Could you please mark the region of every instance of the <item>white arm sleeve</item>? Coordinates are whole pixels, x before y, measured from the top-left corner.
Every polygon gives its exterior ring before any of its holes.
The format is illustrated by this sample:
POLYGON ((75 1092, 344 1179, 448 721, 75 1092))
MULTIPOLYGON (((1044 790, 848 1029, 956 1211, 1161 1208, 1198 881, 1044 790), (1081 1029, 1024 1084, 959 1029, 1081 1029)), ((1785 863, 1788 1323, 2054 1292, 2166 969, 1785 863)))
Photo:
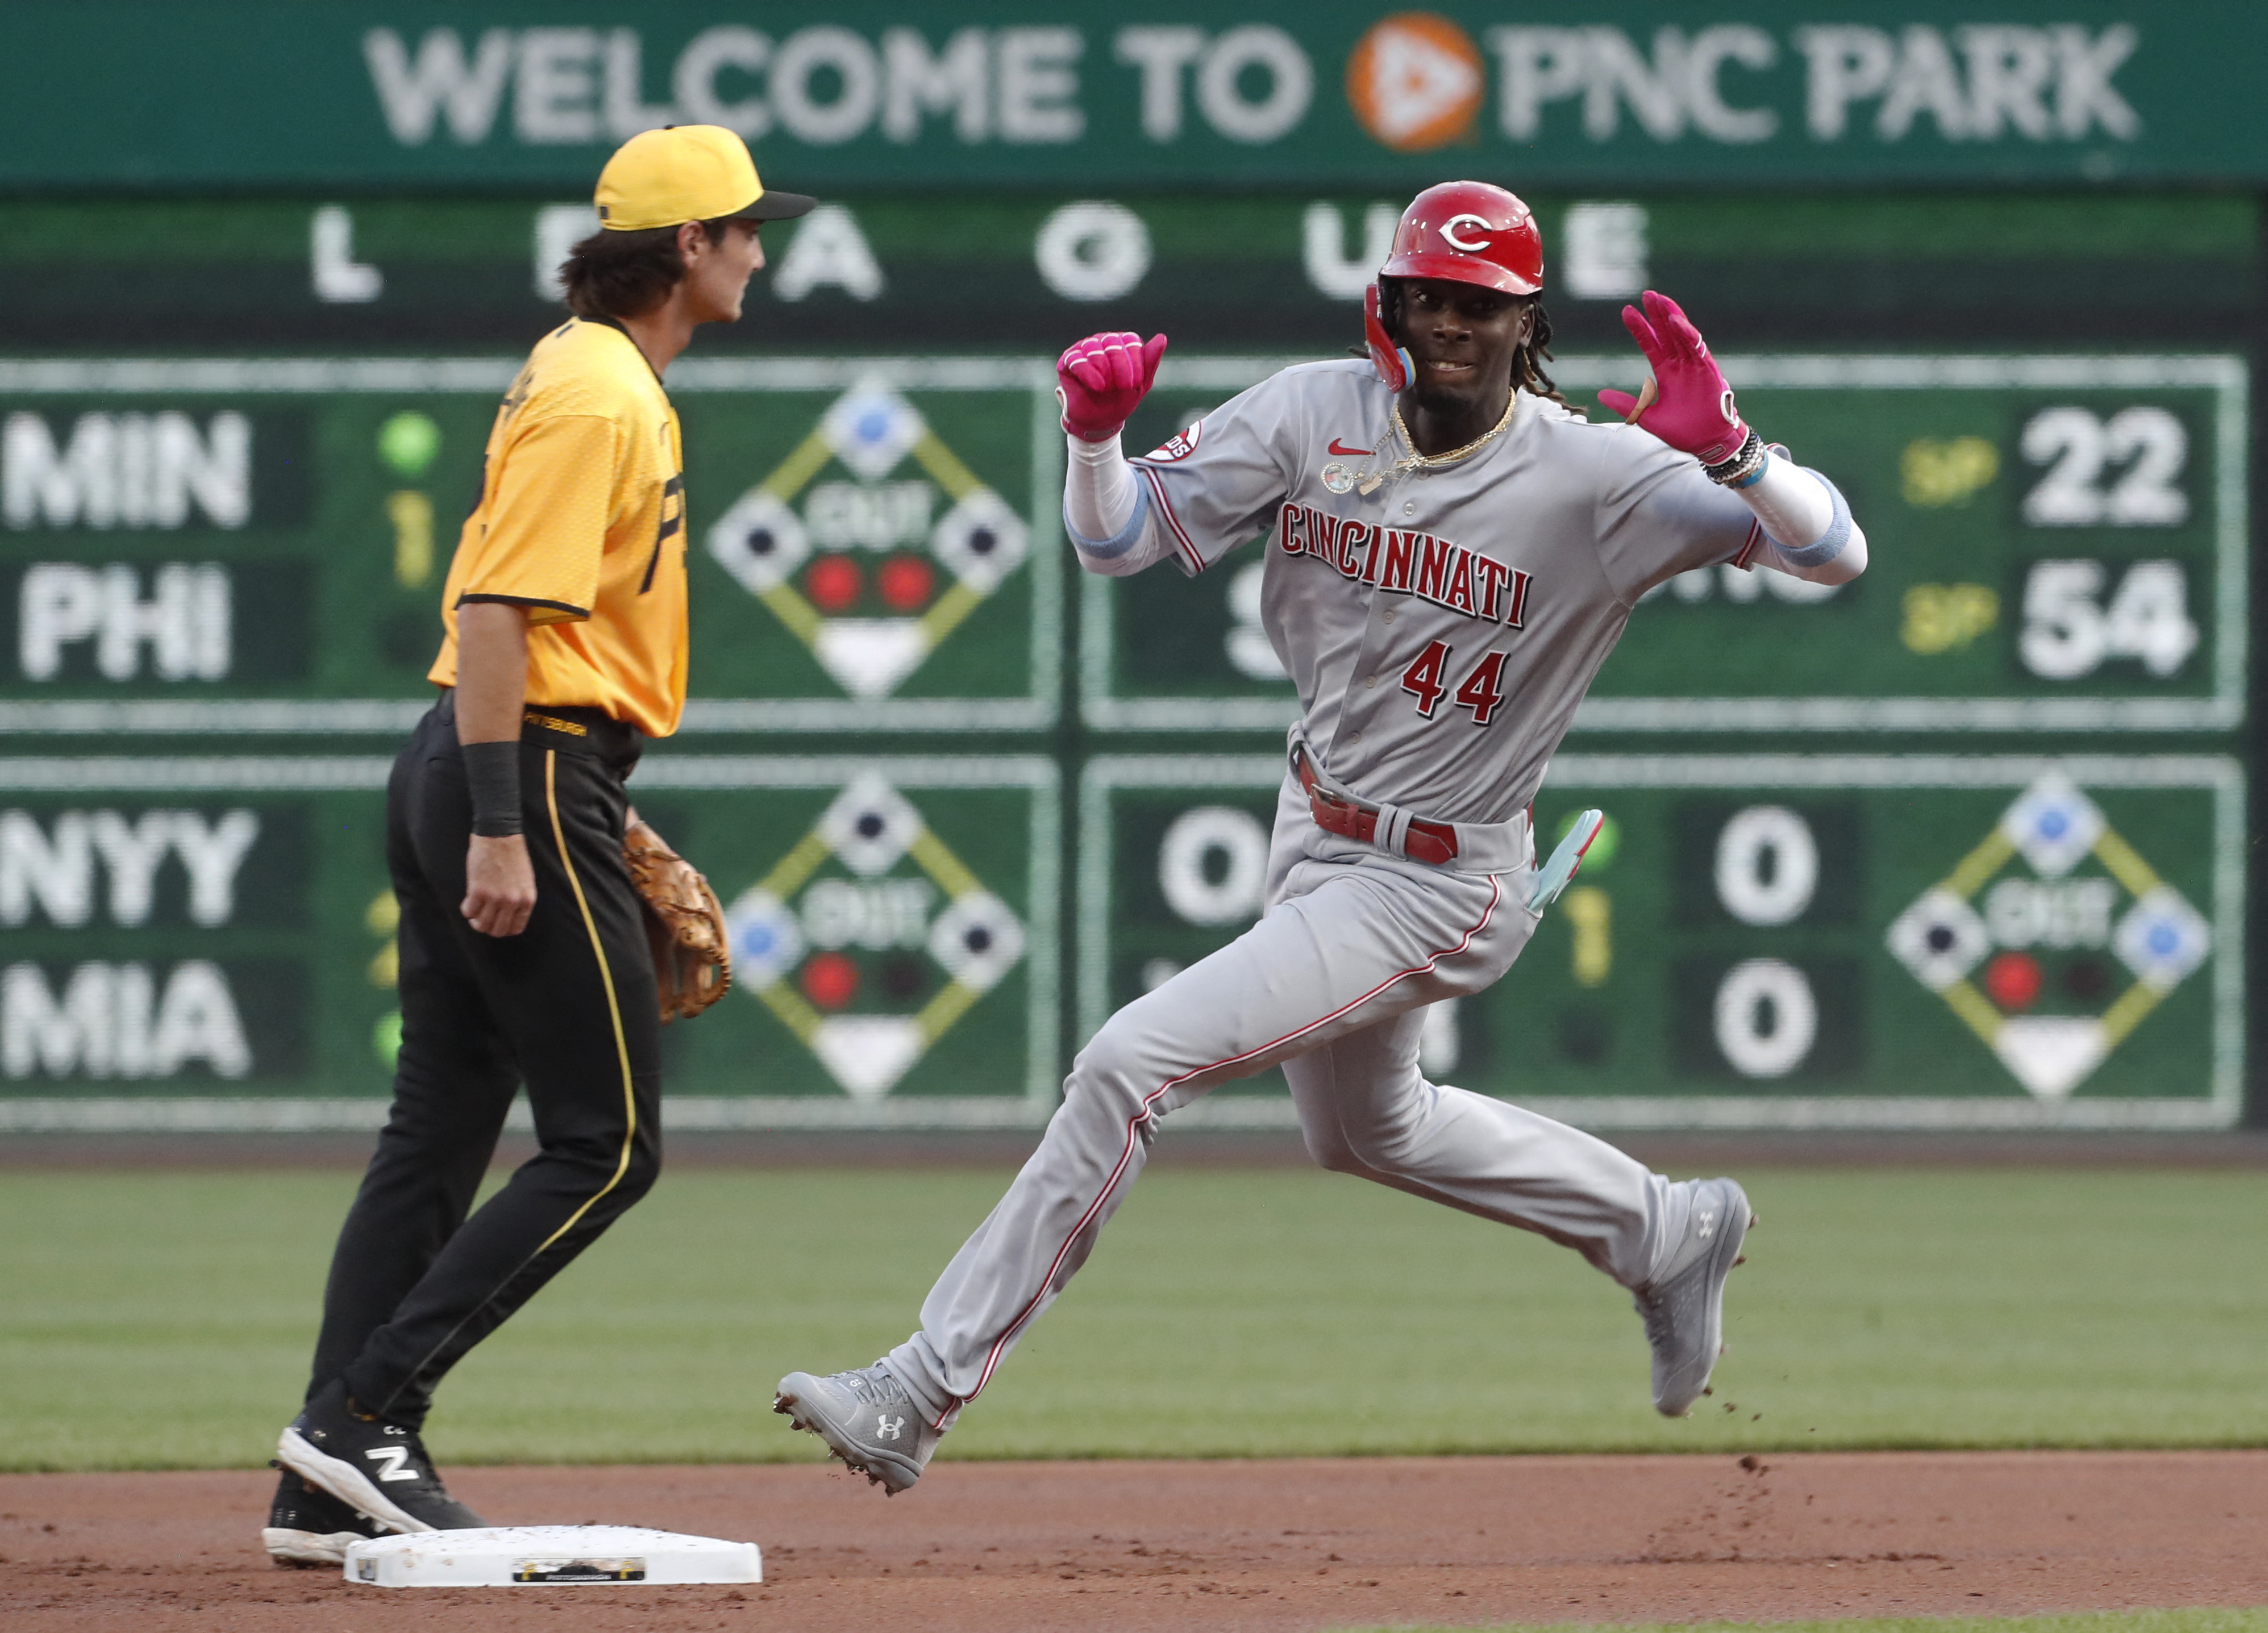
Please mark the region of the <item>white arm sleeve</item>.
POLYGON ((1148 566, 1170 553, 1170 544, 1154 521, 1146 490, 1136 479, 1116 435, 1102 442, 1089 443, 1066 433, 1068 453, 1064 504, 1064 529, 1085 568, 1108 576, 1126 576, 1148 566))
POLYGON ((1735 491, 1759 519, 1764 534, 1753 559, 1770 569, 1813 582, 1840 585, 1856 578, 1867 566, 1867 542, 1839 490, 1820 473, 1798 466, 1775 449, 1756 479, 1735 491))

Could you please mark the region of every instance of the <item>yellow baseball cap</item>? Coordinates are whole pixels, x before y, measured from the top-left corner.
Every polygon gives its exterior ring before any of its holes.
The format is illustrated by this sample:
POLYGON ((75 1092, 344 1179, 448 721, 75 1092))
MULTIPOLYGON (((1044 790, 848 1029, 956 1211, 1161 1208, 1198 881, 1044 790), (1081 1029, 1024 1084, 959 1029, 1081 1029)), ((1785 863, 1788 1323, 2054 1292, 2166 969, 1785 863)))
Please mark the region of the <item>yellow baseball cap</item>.
POLYGON ((809 196, 764 189, 745 143, 735 132, 713 125, 686 125, 648 130, 630 138, 608 160, 594 192, 598 215, 604 229, 626 232, 673 226, 689 222, 735 217, 761 220, 793 218, 809 211, 817 201, 809 196))

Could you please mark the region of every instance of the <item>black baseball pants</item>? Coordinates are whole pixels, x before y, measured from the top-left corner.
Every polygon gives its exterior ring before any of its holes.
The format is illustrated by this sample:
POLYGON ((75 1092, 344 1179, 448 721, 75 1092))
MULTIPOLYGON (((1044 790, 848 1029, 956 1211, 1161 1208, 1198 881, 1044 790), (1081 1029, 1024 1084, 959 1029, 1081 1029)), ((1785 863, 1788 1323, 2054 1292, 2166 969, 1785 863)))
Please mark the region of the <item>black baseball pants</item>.
POLYGON ((658 995, 639 902, 621 858, 628 773, 637 755, 637 734, 593 710, 534 709, 520 747, 524 825, 538 894, 523 933, 497 938, 475 931, 461 916, 472 809, 453 719, 453 694, 445 693, 396 761, 388 786, 387 855, 397 899, 402 1030, 391 1114, 335 1247, 309 1395, 342 1375, 358 1408, 414 1428, 423 1423, 438 1380, 652 1187, 659 1168, 658 995), (517 1089, 525 1083, 541 1149, 477 1211, 468 1216, 517 1089))

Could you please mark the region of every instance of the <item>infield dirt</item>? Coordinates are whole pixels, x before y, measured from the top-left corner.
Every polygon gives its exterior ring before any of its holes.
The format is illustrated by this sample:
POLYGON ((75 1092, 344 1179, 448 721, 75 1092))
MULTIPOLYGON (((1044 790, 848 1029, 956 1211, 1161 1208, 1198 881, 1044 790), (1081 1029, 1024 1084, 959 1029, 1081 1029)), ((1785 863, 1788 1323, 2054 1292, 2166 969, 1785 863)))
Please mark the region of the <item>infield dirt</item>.
POLYGON ((2044 1611, 2268 1603, 2268 1451, 1826 1454, 1762 1457, 1543 1457, 1215 1462, 939 1463, 915 1492, 893 1499, 830 1467, 466 1467, 452 1489, 498 1523, 628 1523, 759 1541, 768 1582, 745 1589, 381 1590, 349 1586, 335 1571, 276 1570, 256 1544, 273 1475, 240 1473, 0 1475, 0 1622, 16 1633, 167 1629, 504 1630, 770 1629, 1007 1633, 1049 1629, 1303 1629, 1400 1622, 1452 1624, 2019 1614, 2044 1611))

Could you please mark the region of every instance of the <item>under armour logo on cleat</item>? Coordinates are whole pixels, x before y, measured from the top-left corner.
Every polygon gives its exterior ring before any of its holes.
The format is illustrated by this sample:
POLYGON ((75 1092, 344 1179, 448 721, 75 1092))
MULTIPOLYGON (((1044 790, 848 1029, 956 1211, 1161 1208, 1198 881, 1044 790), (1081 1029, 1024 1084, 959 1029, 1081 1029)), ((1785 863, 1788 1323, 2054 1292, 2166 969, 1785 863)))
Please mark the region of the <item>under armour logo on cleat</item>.
POLYGON ((902 1416, 894 1419, 886 1413, 878 1416, 876 1433, 879 1439, 895 1440, 901 1438, 907 1419, 902 1416))
POLYGON ((1699 1221, 1697 1234, 1701 1239, 1707 1240, 1713 1235, 1715 1215, 1714 1210, 1705 1210, 1699 1212, 1698 1217, 1699 1221))

